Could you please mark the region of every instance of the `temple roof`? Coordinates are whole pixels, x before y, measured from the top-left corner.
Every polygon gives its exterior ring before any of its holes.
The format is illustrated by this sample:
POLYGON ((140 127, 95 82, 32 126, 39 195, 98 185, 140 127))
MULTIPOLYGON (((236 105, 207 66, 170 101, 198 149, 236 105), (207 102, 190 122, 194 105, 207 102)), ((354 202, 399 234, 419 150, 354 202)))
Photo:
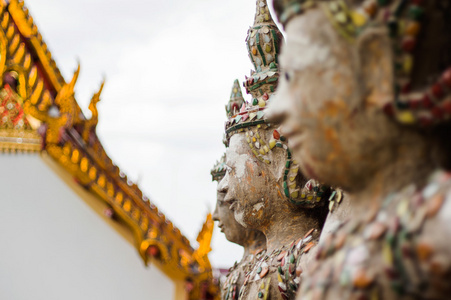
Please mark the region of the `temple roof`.
POLYGON ((23 2, 16 0, 6 1, 0 0, 0 152, 45 152, 74 177, 77 182, 111 207, 112 214, 129 228, 133 234, 136 247, 145 263, 151 258, 162 266, 163 271, 174 279, 183 280, 190 277, 194 282, 211 281, 211 267, 207 255, 210 249, 205 243, 211 239, 211 218, 208 218, 199 236, 200 249, 194 250, 189 241, 142 192, 140 188, 128 178, 110 158, 104 149, 96 133, 98 118, 97 104, 100 100, 104 82, 100 86, 98 92, 93 95, 89 108, 93 114, 88 120, 83 113, 74 96, 74 88, 78 78, 80 65, 75 71, 71 80, 66 82, 58 68, 38 29, 23 2))

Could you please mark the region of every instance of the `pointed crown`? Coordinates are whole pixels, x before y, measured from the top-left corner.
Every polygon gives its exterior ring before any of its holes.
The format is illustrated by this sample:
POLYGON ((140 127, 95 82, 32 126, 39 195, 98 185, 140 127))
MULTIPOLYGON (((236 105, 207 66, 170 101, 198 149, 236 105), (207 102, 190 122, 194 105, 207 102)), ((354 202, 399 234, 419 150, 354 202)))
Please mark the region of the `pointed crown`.
POLYGON ((211 171, 212 179, 212 181, 221 181, 224 176, 225 176, 226 170, 225 161, 226 163, 226 154, 224 153, 220 159, 220 160, 216 162, 211 171))
POLYGON ((226 109, 227 117, 232 117, 232 116, 237 114, 242 105, 245 103, 239 83, 238 79, 236 79, 233 84, 233 85, 230 98, 228 104, 226 105, 226 109))
POLYGON ((243 84, 247 93, 252 95, 252 99, 250 103, 244 102, 237 114, 228 115, 228 120, 226 123, 226 130, 225 143, 235 131, 250 126, 255 126, 266 122, 264 111, 266 107, 277 87, 279 75, 278 57, 283 37, 270 15, 269 8, 265 0, 257 0, 256 5, 256 12, 253 26, 248 31, 246 41, 249 56, 255 68, 243 84))

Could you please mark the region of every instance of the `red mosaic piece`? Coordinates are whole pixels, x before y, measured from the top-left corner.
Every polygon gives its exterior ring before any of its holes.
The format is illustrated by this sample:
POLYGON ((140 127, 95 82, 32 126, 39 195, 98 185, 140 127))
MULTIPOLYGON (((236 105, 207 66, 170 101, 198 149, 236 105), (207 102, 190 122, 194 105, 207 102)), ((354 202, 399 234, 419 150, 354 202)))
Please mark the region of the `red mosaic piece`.
POLYGON ((284 257, 286 255, 287 251, 282 251, 277 257, 277 261, 281 261, 284 257))
POLYGON ((304 253, 306 253, 316 244, 313 242, 311 242, 308 244, 307 245, 304 249, 304 253))
POLYGON ((311 229, 304 235, 304 239, 311 235, 313 233, 314 229, 313 227, 312 229, 311 229))

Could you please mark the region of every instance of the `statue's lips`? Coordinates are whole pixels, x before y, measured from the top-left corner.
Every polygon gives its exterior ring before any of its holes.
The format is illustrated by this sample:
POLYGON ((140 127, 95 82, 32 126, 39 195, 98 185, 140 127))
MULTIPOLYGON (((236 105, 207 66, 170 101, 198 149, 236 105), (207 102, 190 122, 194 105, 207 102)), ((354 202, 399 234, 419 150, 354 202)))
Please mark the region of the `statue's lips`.
POLYGON ((224 225, 220 222, 218 224, 218 228, 220 228, 220 232, 224 233, 224 228, 223 230, 224 225))

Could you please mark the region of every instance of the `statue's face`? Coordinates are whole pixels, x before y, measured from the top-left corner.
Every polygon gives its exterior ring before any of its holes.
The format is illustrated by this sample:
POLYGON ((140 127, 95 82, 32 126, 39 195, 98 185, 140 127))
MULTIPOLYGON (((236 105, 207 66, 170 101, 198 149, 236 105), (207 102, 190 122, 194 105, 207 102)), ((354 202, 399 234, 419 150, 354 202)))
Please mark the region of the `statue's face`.
POLYGON ((215 210, 213 214, 213 220, 218 222, 218 226, 225 235, 228 241, 238 244, 242 246, 248 241, 244 241, 247 237, 246 231, 249 229, 246 229, 235 220, 233 211, 230 209, 230 205, 224 201, 225 194, 217 191, 217 199, 216 206, 215 210))
POLYGON ((388 38, 385 33, 375 33, 376 38, 363 40, 353 43, 346 41, 331 24, 321 9, 311 9, 304 14, 293 19, 287 24, 286 31, 287 41, 281 55, 281 67, 286 73, 281 78, 276 101, 272 103, 273 113, 283 120, 283 132, 288 138, 290 147, 299 162, 306 177, 315 178, 325 183, 351 190, 370 177, 387 159, 389 148, 388 142, 393 140, 387 126, 389 121, 380 108, 392 95, 392 69, 388 38))
POLYGON ((281 192, 280 183, 282 177, 283 167, 285 161, 284 150, 270 152, 271 164, 267 164, 258 160, 251 152, 244 133, 237 133, 231 137, 227 154, 227 172, 224 178, 218 186, 218 190, 226 192, 225 200, 234 212, 235 218, 243 226, 262 230, 270 221, 271 215, 279 205, 286 205, 284 197, 277 196, 281 192))

